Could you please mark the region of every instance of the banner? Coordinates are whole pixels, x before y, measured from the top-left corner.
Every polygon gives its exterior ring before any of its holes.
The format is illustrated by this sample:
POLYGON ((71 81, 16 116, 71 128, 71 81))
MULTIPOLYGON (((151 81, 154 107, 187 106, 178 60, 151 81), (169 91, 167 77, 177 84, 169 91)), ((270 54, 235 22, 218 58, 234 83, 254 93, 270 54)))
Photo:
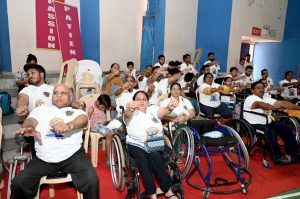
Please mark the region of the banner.
MULTIPOLYGON (((55 10, 53 0, 36 0, 36 38, 37 48, 54 49, 59 50, 60 48, 58 37, 55 10)), ((59 1, 64 2, 64 0, 59 1)))
POLYGON ((77 7, 75 7, 59 2, 55 1, 54 4, 56 12, 56 20, 59 34, 59 38, 61 50, 63 61, 69 60, 71 59, 82 60, 83 57, 82 52, 82 48, 80 32, 79 24, 77 7))

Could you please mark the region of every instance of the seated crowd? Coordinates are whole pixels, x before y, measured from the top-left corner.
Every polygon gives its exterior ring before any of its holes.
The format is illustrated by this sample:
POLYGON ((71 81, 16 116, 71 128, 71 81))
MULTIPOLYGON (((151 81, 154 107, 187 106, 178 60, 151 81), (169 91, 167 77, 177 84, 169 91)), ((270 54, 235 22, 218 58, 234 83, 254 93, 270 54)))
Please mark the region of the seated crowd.
MULTIPOLYGON (((137 72, 133 62, 128 62, 126 70, 122 74, 118 63, 113 63, 109 72, 104 77, 103 92, 94 103, 85 104, 79 100, 73 100, 72 89, 60 84, 55 86, 46 85, 46 72, 43 67, 37 64, 37 60, 34 55, 29 55, 23 72, 19 72, 16 83, 20 90, 18 98, 16 113, 20 116, 28 116, 18 133, 32 138, 30 142, 34 143, 33 159, 29 163, 25 169, 16 176, 12 183, 12 193, 14 198, 32 198, 36 195, 40 177, 60 171, 70 173, 77 190, 83 193, 84 198, 98 198, 98 177, 81 145, 82 141, 82 129, 86 126, 89 118, 92 130, 101 134, 106 137, 106 163, 109 167, 109 153, 111 140, 115 132, 122 127, 123 118, 126 125, 127 131, 126 143, 130 154, 138 160, 138 164, 147 192, 152 198, 156 198, 155 187, 151 173, 152 172, 158 177, 161 188, 167 198, 177 198, 170 189, 171 181, 157 152, 147 152, 146 142, 154 137, 162 135, 162 122, 172 122, 178 125, 186 125, 189 121, 194 120, 200 113, 209 119, 215 119, 216 115, 221 118, 220 123, 225 124, 230 121, 235 113, 227 106, 233 97, 247 90, 252 92, 245 100, 243 109, 261 113, 265 113, 271 110, 288 109, 299 110, 298 101, 299 97, 297 91, 298 81, 293 78, 293 71, 287 71, 283 80, 279 82, 280 87, 275 87, 267 69, 261 70, 261 77, 255 81, 252 75, 254 68, 249 55, 242 59, 237 67, 230 68, 230 73, 220 82, 216 82, 221 63, 215 60, 215 53, 209 52, 207 60, 201 68, 202 74, 193 67, 190 54, 183 55, 183 62, 173 61, 166 63, 164 54, 158 57, 158 62, 154 66, 148 65, 144 71, 137 72), (126 109, 123 114, 121 106, 126 109), (275 95, 278 99, 272 99, 275 95)), ((271 139, 271 148, 274 152, 274 160, 276 164, 287 164, 298 159, 299 155, 297 143, 289 127, 277 122, 266 121, 249 113, 244 113, 244 118, 250 123, 261 129, 263 125, 268 125, 267 137, 271 139), (277 140, 277 135, 282 139, 286 147, 286 155, 281 152, 277 140)), ((190 125, 199 128, 199 123, 193 121, 190 125)))

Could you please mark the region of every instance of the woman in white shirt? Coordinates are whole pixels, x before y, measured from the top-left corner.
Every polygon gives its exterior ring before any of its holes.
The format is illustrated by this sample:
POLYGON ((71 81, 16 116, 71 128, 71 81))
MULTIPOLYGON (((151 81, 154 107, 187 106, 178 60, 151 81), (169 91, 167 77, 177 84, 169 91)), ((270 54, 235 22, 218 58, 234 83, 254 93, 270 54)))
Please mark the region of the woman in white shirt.
POLYGON ((204 84, 202 84, 199 88, 200 100, 199 98, 201 112, 205 114, 208 118, 213 118, 215 113, 216 114, 220 114, 221 116, 224 120, 223 122, 225 123, 232 118, 232 114, 225 104, 220 102, 220 93, 223 89, 220 85, 213 82, 213 75, 210 73, 208 73, 204 75, 204 84))
POLYGON ((182 93, 181 87, 179 83, 173 83, 170 88, 170 94, 171 96, 163 101, 160 105, 162 107, 167 107, 169 103, 173 100, 175 100, 179 103, 178 105, 172 112, 169 116, 174 118, 173 121, 173 122, 181 124, 184 124, 189 120, 193 119, 195 116, 195 112, 193 107, 191 103, 188 99, 184 98, 181 95, 181 91, 182 93))
POLYGON ((129 153, 137 163, 140 172, 145 185, 146 191, 151 199, 156 199, 156 189, 154 181, 152 177, 152 171, 157 178, 161 189, 165 194, 166 198, 173 198, 171 199, 179 198, 171 191, 172 179, 168 174, 163 160, 157 148, 162 148, 164 144, 163 137, 163 129, 161 121, 161 118, 171 113, 177 106, 178 102, 174 100, 170 101, 167 107, 160 107, 153 105, 149 106, 149 98, 146 92, 142 91, 137 91, 133 97, 133 101, 128 103, 127 103, 125 112, 124 113, 124 121, 126 125, 127 132, 126 141, 129 153))

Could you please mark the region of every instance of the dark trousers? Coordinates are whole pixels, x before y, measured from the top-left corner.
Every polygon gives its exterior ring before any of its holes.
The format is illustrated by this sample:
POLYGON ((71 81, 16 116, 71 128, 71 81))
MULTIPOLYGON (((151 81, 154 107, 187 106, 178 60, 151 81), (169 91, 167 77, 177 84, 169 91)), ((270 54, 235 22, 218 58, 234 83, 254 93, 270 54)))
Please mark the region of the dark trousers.
POLYGON ((200 107, 200 111, 206 115, 206 117, 211 118, 213 118, 214 114, 220 114, 222 118, 227 119, 233 118, 232 117, 232 113, 224 103, 221 103, 220 106, 215 108, 204 105, 200 103, 199 102, 200 107))
POLYGON ((277 136, 279 136, 283 141, 285 145, 286 151, 289 155, 293 156, 297 154, 298 150, 297 142, 293 133, 290 127, 279 122, 271 122, 271 123, 265 126, 265 125, 256 124, 252 125, 257 129, 264 131, 266 136, 270 143, 272 150, 275 159, 279 159, 281 156, 280 145, 279 147, 277 136), (266 130, 267 127, 267 131, 264 130, 266 130))
POLYGON ((134 158, 138 165, 139 171, 142 177, 146 190, 147 194, 151 195, 156 193, 156 187, 154 181, 152 177, 152 171, 158 180, 160 185, 161 190, 165 193, 169 190, 172 184, 172 180, 170 176, 168 175, 164 161, 159 152, 156 152, 148 153, 142 149, 138 147, 130 145, 128 145, 129 154, 134 158))
POLYGON ((35 197, 37 193, 39 184, 41 177, 57 173, 59 171, 71 174, 73 183, 75 187, 79 192, 83 193, 83 197, 86 199, 99 199, 99 181, 95 169, 94 169, 90 160, 85 152, 83 148, 82 148, 79 150, 69 158, 61 162, 57 163, 48 163, 36 157, 33 158, 28 164, 24 170, 17 174, 13 180, 11 185, 12 195, 14 199, 31 199, 35 197))

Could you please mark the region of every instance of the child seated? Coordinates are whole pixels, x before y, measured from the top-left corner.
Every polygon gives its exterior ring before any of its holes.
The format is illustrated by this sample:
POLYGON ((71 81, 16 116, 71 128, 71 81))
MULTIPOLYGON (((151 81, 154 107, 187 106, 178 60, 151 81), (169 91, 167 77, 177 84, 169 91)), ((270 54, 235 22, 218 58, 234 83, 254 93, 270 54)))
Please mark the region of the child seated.
POLYGON ((111 106, 111 100, 109 96, 105 94, 101 94, 96 101, 92 102, 92 103, 87 105, 86 111, 88 116, 90 120, 91 131, 94 132, 100 133, 102 135, 106 138, 106 146, 105 144, 106 152, 106 165, 109 166, 109 158, 110 146, 113 135, 116 131, 120 129, 122 125, 121 122, 115 119, 111 120, 109 110, 110 112, 111 106))

